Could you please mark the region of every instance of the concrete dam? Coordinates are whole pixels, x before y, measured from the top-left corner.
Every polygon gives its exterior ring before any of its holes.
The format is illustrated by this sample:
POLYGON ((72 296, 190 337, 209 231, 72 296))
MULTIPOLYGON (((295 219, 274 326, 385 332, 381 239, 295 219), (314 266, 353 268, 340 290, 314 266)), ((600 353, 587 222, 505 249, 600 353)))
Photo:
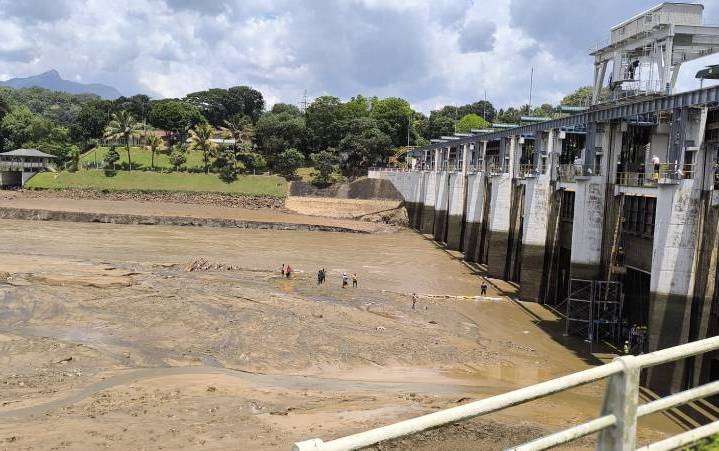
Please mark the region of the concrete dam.
MULTIPOLYGON (((391 181, 404 198, 412 227, 452 250, 461 251, 467 261, 483 264, 488 276, 517 283, 521 299, 546 304, 566 314, 567 332, 592 341, 605 341, 628 347, 631 353, 643 353, 715 335, 719 332, 719 288, 717 284, 717 260, 719 219, 719 88, 713 88, 599 106, 573 116, 513 128, 446 137, 418 150, 414 170, 372 169, 368 176, 391 181)), ((665 393, 719 378, 719 359, 714 353, 703 357, 656 368, 647 374, 643 383, 656 391, 665 393)))

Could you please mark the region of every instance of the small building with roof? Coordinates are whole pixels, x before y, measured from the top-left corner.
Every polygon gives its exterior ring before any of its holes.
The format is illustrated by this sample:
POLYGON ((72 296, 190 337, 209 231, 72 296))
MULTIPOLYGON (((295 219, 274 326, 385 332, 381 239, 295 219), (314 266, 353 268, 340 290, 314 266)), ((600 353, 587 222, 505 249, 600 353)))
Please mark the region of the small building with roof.
POLYGON ((36 174, 50 169, 56 157, 36 149, 17 149, 11 151, 0 153, 0 188, 21 187, 31 178, 36 174))

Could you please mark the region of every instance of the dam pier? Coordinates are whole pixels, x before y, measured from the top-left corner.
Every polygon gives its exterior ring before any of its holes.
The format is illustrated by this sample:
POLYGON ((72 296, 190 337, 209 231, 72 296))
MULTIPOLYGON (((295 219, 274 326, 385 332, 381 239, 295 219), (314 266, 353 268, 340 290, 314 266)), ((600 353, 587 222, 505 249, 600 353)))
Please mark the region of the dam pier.
MULTIPOLYGON (((719 232, 719 154, 719 88, 711 88, 594 108, 572 116, 508 129, 446 137, 414 152, 418 157, 412 170, 371 169, 369 177, 389 180, 404 197, 411 226, 452 250, 461 251, 467 261, 483 265, 488 276, 517 283, 520 299, 545 304, 567 313, 567 332, 593 341, 606 340, 620 346, 631 339, 632 353, 648 352, 718 334, 719 296, 717 281, 717 239, 719 232)), ((719 358, 711 354, 703 358, 653 370, 646 377, 646 384, 661 393, 719 378, 719 358)))

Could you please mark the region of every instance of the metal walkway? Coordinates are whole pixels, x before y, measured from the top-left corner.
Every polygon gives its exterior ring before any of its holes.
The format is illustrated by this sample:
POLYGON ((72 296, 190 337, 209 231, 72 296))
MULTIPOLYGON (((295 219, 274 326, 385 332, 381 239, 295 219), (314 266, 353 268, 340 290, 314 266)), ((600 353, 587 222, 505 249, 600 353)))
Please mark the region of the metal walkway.
POLYGON ((477 133, 470 136, 458 136, 451 140, 439 140, 421 148, 418 150, 429 150, 446 147, 450 145, 454 146, 481 141, 492 141, 504 138, 565 127, 572 127, 597 122, 606 122, 611 120, 685 107, 698 106, 719 102, 719 85, 706 88, 669 95, 634 101, 587 111, 566 117, 487 133, 477 133))

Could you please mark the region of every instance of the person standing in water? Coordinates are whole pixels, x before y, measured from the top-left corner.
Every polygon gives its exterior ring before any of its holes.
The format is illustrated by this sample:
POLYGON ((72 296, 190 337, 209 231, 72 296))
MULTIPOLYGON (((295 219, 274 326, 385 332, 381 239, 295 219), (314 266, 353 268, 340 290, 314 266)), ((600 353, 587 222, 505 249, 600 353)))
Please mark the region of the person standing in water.
POLYGON ((288 264, 285 269, 285 272, 286 278, 290 278, 292 273, 292 269, 289 264, 288 264))
POLYGON ((352 278, 352 280, 353 288, 357 288, 358 284, 357 277, 356 273, 353 273, 352 278))
POLYGON ((416 308, 417 297, 416 293, 413 293, 412 296, 412 310, 415 310, 416 308))
POLYGON ((346 287, 348 283, 348 278, 347 273, 343 272, 341 278, 342 276, 342 288, 346 288, 346 287))

